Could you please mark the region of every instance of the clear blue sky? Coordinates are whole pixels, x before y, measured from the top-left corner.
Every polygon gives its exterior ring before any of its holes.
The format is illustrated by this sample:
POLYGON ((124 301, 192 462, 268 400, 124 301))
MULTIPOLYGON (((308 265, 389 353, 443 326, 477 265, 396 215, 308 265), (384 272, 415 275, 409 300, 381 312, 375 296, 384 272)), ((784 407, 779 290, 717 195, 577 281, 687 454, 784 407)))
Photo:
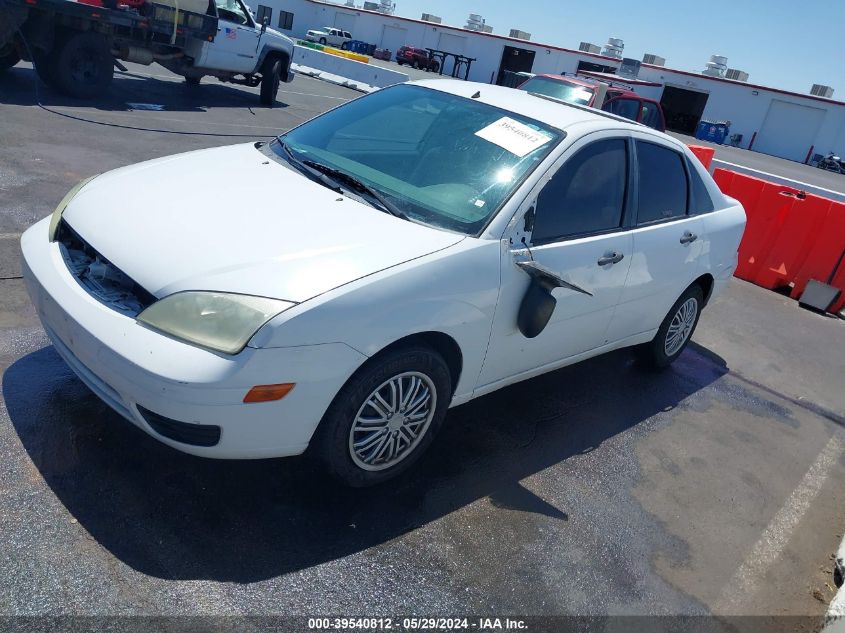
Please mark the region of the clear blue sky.
POLYGON ((677 0, 670 2, 619 0, 592 0, 581 2, 561 0, 395 0, 397 15, 418 19, 423 12, 439 15, 446 24, 463 26, 469 13, 480 13, 497 34, 507 35, 512 27, 532 33, 532 41, 576 49, 582 40, 603 46, 608 37, 619 37, 625 41, 625 56, 640 59, 647 52, 666 57, 668 67, 701 72, 712 53, 728 56, 729 67, 749 72, 751 82, 807 93, 814 82, 836 88, 835 98, 845 99, 845 2, 841 0, 711 0, 703 1, 677 0))

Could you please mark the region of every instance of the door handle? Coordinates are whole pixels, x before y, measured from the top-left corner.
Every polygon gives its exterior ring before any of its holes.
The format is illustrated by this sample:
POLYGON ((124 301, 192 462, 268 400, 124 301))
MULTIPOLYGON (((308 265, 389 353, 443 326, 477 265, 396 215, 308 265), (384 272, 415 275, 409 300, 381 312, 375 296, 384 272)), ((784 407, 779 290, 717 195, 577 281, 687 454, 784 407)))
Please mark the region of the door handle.
POLYGON ((615 264, 620 262, 624 258, 624 254, 615 252, 609 254, 604 256, 597 261, 598 266, 604 266, 610 264, 615 264))
POLYGON ((693 242, 697 239, 697 235, 688 231, 687 230, 680 239, 680 244, 688 244, 693 242))

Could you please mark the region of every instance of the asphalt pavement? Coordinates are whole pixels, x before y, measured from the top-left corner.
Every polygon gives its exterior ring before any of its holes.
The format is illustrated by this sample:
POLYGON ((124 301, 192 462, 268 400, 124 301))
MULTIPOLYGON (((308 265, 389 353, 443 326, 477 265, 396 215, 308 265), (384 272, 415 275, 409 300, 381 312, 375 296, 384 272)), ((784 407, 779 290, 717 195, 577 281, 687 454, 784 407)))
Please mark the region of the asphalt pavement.
POLYGON ((0 615, 166 615, 707 615, 801 616, 802 620, 730 619, 731 630, 814 630, 830 598, 831 559, 845 528, 845 322, 803 310, 785 297, 736 280, 705 312, 693 343, 674 366, 662 374, 643 371, 628 351, 616 352, 524 382, 451 410, 442 433, 418 468, 389 485, 361 492, 342 489, 325 480, 308 458, 227 462, 192 458, 162 445, 118 417, 74 377, 48 343, 18 277, 18 234, 50 211, 66 190, 83 177, 149 158, 271 136, 359 94, 301 76, 280 91, 278 108, 260 108, 256 90, 206 80, 195 90, 157 66, 119 74, 109 98, 93 104, 66 99, 40 86, 42 108, 34 104, 34 73, 22 65, 0 76, 0 365, 2 376, 0 435, 0 615), (162 106, 162 111, 139 109, 138 103, 162 106))

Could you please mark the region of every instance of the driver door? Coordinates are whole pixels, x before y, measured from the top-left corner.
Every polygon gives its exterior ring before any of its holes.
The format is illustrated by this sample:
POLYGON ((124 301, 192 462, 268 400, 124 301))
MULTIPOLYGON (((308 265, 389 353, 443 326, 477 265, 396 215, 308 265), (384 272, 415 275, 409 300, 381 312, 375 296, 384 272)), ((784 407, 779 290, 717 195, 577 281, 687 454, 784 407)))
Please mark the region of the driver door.
POLYGON ((206 55, 200 66, 208 68, 243 73, 254 71, 257 61, 259 38, 259 33, 248 11, 240 0, 215 0, 218 14, 218 31, 213 43, 206 45, 206 55))
POLYGON ((573 145, 528 196, 523 211, 534 209, 533 226, 518 215, 516 224, 505 237, 501 258, 501 288, 488 351, 478 384, 480 390, 514 378, 526 378, 589 355, 591 351, 614 342, 607 338, 608 328, 624 288, 631 260, 632 240, 627 213, 630 194, 630 140, 611 131, 588 135, 573 145), (552 293, 557 302, 548 324, 535 338, 528 338, 517 328, 517 316, 531 279, 515 262, 533 260, 562 279, 589 292, 590 296, 565 287, 555 288, 552 293), (522 245, 523 236, 530 247, 522 245))

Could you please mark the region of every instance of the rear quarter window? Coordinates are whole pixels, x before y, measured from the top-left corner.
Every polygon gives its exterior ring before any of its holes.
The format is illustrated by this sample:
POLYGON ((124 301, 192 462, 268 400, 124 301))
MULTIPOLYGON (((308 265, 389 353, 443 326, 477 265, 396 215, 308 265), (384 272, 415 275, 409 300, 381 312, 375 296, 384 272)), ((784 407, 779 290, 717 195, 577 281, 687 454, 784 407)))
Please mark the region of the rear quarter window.
POLYGON ((709 213, 715 209, 713 201, 704 181, 698 172, 695 165, 687 157, 687 161, 690 184, 690 198, 689 211, 690 215, 709 213))

